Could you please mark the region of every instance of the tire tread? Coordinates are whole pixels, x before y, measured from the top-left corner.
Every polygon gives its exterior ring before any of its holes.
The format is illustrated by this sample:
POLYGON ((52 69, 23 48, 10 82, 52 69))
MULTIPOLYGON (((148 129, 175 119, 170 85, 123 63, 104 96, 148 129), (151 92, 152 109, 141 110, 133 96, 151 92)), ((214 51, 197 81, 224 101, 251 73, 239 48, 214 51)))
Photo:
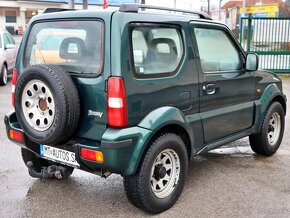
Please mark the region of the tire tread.
POLYGON ((187 172, 187 154, 184 142, 178 135, 171 133, 165 133, 156 139, 151 145, 144 157, 144 158, 140 164, 141 164, 135 175, 129 176, 124 176, 124 186, 127 197, 132 204, 137 207, 149 213, 153 213, 154 214, 162 212, 168 209, 175 204, 179 197, 182 191, 184 184, 185 176, 185 172, 187 172), (178 187, 178 190, 176 190, 169 196, 166 198, 170 198, 167 205, 162 205, 162 207, 157 207, 148 197, 148 191, 145 190, 146 185, 146 180, 148 173, 148 165, 150 165, 150 161, 158 149, 159 145, 167 142, 168 141, 174 141, 181 145, 182 155, 186 156, 186 160, 184 164, 184 168, 180 175, 178 187))
POLYGON ((270 156, 274 154, 278 149, 281 143, 283 136, 285 120, 284 119, 284 110, 282 106, 279 102, 273 102, 269 107, 264 118, 261 129, 260 133, 252 135, 249 136, 249 138, 250 144, 252 149, 255 153, 267 156, 270 156), (269 120, 273 112, 274 111, 278 111, 280 115, 281 119, 281 130, 280 135, 275 145, 276 146, 271 146, 268 141, 268 134, 267 136, 268 130, 269 120))

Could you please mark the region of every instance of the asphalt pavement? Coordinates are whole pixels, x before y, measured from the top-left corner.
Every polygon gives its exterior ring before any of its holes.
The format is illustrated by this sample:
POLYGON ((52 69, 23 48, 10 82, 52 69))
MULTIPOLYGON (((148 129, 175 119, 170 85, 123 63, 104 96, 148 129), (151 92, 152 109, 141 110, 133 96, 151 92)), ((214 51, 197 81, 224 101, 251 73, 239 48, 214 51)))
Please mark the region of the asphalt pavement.
MULTIPOLYGON (((247 137, 194 159, 190 164, 184 190, 178 201, 172 208, 156 217, 268 217, 286 218, 290 217, 290 114, 288 109, 285 132, 281 147, 275 155, 266 158, 255 154, 251 151, 247 137)), ((19 147, 7 139, 3 120, 5 113, 12 109, 11 103, 11 80, 8 85, 0 88, 0 217, 92 217, 146 217, 151 216, 132 206, 125 195, 121 176, 113 175, 106 179, 91 174, 76 170, 68 180, 42 180, 29 177, 27 169, 22 160, 19 147)), ((290 97, 290 79, 284 82, 284 92, 290 97)), ((288 108, 290 108, 288 100, 288 108)))

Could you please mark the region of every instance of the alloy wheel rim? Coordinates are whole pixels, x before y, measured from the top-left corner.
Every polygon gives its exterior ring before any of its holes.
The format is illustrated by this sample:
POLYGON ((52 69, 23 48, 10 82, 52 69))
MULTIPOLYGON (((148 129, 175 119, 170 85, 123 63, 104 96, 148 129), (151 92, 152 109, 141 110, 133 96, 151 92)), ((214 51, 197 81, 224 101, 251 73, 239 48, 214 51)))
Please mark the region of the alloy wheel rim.
POLYGON ((274 145, 276 144, 279 138, 281 129, 281 120, 280 115, 276 112, 274 112, 271 117, 269 122, 268 131, 268 140, 269 144, 273 146, 274 145))
POLYGON ((7 83, 8 75, 6 67, 4 67, 3 72, 3 81, 5 85, 7 83))
POLYGON ((160 199, 168 197, 173 191, 175 188, 177 183, 178 183, 180 172, 180 162, 178 154, 173 150, 171 149, 165 149, 157 156, 152 167, 151 174, 151 188, 155 196, 160 199))
POLYGON ((24 116, 29 125, 34 129, 41 132, 47 130, 52 124, 54 120, 55 116, 55 104, 53 96, 51 91, 47 85, 43 81, 39 80, 32 80, 27 83, 23 90, 22 95, 22 108, 24 116))

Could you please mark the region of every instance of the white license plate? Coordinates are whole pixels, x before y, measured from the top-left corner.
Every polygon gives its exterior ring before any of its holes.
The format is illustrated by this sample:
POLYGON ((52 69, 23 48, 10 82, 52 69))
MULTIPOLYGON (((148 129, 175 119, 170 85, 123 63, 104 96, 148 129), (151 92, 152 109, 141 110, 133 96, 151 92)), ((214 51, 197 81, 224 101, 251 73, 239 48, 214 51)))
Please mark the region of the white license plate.
POLYGON ((48 158, 49 159, 57 160, 57 161, 70 165, 78 167, 80 166, 76 160, 75 158, 75 154, 76 153, 65 150, 53 147, 46 145, 41 144, 40 147, 40 154, 43 156, 48 158))

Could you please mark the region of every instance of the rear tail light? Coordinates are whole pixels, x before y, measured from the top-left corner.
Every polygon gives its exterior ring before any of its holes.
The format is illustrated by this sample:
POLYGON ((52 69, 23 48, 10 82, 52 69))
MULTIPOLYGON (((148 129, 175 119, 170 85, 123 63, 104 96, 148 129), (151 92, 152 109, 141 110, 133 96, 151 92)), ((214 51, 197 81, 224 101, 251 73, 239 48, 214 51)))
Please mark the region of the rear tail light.
POLYGON ((17 73, 17 69, 15 68, 13 68, 12 83, 12 104, 13 108, 15 104, 14 103, 14 98, 15 88, 17 80, 17 75, 18 77, 17 73))
POLYGON ((12 140, 19 142, 23 142, 23 133, 12 129, 10 129, 9 132, 9 138, 12 140))
POLYGON ((95 162, 103 163, 104 161, 103 153, 100 151, 91 150, 86 148, 81 148, 80 153, 81 153, 81 157, 84 159, 92 161, 97 161, 95 162))
POLYGON ((107 100, 108 124, 109 126, 120 127, 126 127, 127 125, 127 106, 126 99, 125 86, 123 78, 119 77, 110 77, 108 80, 108 96, 107 100))

